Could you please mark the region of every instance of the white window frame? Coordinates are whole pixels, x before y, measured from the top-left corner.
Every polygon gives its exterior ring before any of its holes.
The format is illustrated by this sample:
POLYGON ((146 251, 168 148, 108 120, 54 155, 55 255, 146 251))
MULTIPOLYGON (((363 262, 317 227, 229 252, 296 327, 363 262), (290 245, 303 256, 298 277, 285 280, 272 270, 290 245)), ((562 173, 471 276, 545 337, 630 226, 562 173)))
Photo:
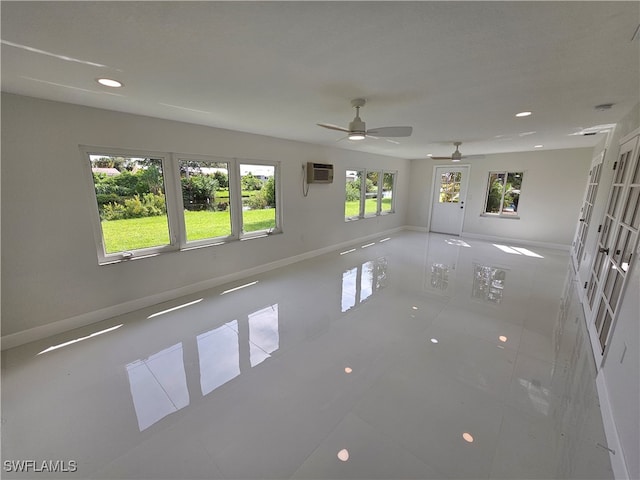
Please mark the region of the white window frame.
POLYGON ((82 165, 87 180, 88 197, 92 206, 90 216, 97 249, 98 264, 104 265, 153 256, 165 253, 224 244, 233 241, 264 237, 276 233, 282 233, 282 199, 279 161, 233 158, 154 151, 80 145, 82 165), (163 173, 165 201, 167 210, 167 221, 169 237, 169 244, 160 246, 112 253, 106 253, 104 237, 100 218, 93 174, 89 160, 91 155, 152 158, 161 160, 163 173), (225 162, 228 166, 231 218, 231 235, 191 241, 187 240, 179 165, 181 161, 225 162), (246 233, 242 232, 243 222, 240 164, 264 165, 274 168, 276 204, 275 210, 275 227, 246 233))
MULTIPOLYGON (((263 237, 276 233, 282 233, 282 222, 281 211, 282 209, 280 179, 280 161, 271 161, 251 159, 246 159, 233 159, 234 163, 235 177, 234 184, 238 193, 232 198, 230 193, 230 203, 235 202, 236 206, 235 210, 238 217, 235 224, 239 227, 238 236, 241 240, 263 237), (274 167, 276 207, 275 218, 275 228, 259 230, 250 232, 244 232, 243 224, 242 191, 240 165, 243 164, 261 165, 274 167)), ((233 227, 233 221, 234 217, 232 217, 232 229, 233 227)))
POLYGON ((234 211, 237 207, 232 202, 232 193, 231 186, 235 184, 236 169, 234 167, 233 160, 226 158, 202 155, 195 155, 174 153, 173 156, 175 167, 177 170, 175 177, 175 185, 176 191, 180 193, 175 197, 179 214, 179 220, 178 224, 179 228, 180 248, 185 249, 214 245, 219 245, 232 240, 237 240, 239 236, 233 226, 237 223, 234 216, 234 211), (228 178, 230 195, 229 200, 231 230, 231 234, 227 236, 213 237, 198 240, 188 241, 187 237, 186 224, 184 213, 184 205, 182 195, 182 189, 180 173, 180 161, 187 161, 214 163, 226 163, 228 166, 228 178))
POLYGON ((354 171, 362 174, 360 188, 360 203, 358 216, 345 217, 345 222, 387 215, 395 213, 396 192, 397 178, 398 174, 397 170, 354 168, 345 168, 345 193, 346 191, 346 171, 354 171), (366 184, 367 174, 373 172, 378 173, 378 180, 376 202, 376 212, 365 214, 366 190, 366 184), (382 203, 383 189, 380 185, 384 185, 384 174, 389 174, 393 175, 392 197, 392 201, 390 210, 382 211, 382 203))
POLYGON ((505 185, 509 174, 521 174, 521 184, 520 191, 522 191, 526 171, 522 170, 493 170, 488 172, 487 176, 485 193, 481 216, 496 218, 520 219, 519 209, 513 213, 504 213, 504 197, 505 193, 503 188, 502 197, 500 201, 500 211, 496 213, 486 212, 487 204, 491 188, 491 184, 488 182, 492 174, 505 174, 503 185, 505 185))
POLYGON ((89 197, 92 203, 92 209, 91 218, 97 249, 98 263, 103 264, 109 264, 144 257, 154 256, 159 254, 179 250, 177 212, 174 203, 171 199, 176 196, 173 163, 171 159, 171 155, 165 152, 157 152, 145 150, 141 150, 79 146, 82 154, 83 167, 89 180, 89 197), (167 219, 169 238, 169 244, 160 246, 110 253, 106 252, 103 232, 98 207, 97 198, 91 165, 89 159, 91 155, 114 156, 148 158, 160 159, 162 164, 165 200, 167 211, 167 219))
POLYGON ((380 202, 379 215, 386 215, 395 213, 396 197, 397 173, 397 171, 387 170, 382 170, 382 184, 384 187, 384 175, 389 174, 393 175, 393 179, 391 193, 392 191, 391 204, 390 209, 382 212, 382 201, 384 189, 380 190, 380 202))

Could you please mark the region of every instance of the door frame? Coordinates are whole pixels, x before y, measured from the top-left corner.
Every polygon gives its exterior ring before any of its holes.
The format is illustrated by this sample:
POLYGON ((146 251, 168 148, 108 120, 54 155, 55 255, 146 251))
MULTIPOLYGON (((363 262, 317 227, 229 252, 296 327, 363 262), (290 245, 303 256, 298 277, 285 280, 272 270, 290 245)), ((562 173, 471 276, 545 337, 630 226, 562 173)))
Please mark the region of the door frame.
POLYGON ((466 212, 466 200, 468 195, 469 179, 471 168, 471 164, 467 163, 461 164, 456 163, 455 165, 449 164, 435 164, 432 173, 432 186, 430 194, 429 203, 430 206, 429 211, 427 225, 427 232, 431 232, 431 226, 433 215, 435 191, 439 184, 438 179, 438 169, 441 168, 451 169, 464 167, 467 171, 466 176, 467 174, 466 187, 464 193, 464 198, 460 198, 464 205, 463 213, 458 234, 453 234, 454 235, 461 236, 463 229, 466 212))

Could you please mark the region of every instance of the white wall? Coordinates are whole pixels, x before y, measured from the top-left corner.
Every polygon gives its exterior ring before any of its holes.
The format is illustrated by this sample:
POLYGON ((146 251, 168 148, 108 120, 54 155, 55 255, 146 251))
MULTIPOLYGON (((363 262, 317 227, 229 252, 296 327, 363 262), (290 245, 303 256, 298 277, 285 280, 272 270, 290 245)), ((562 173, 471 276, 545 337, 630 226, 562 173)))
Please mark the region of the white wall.
MULTIPOLYGON (((469 160, 470 176, 463 229, 463 235, 485 238, 500 238, 526 242, 568 247, 572 241, 579 212, 592 153, 592 148, 572 149, 495 154, 469 160), (524 171, 522 190, 518 208, 520 220, 482 216, 489 171, 524 171)), ((434 166, 448 165, 452 162, 423 159, 411 161, 410 208, 407 218, 410 225, 420 228, 428 227, 434 166)))
POLYGON ((122 311, 167 299, 167 295, 186 292, 190 286, 210 283, 259 266, 306 254, 403 226, 406 220, 410 162, 405 160, 175 122, 12 95, 2 94, 2 336, 30 332, 36 335, 56 333, 62 329, 103 319, 117 311, 112 307, 120 305, 122 311), (247 241, 168 254, 111 265, 98 266, 90 214, 95 207, 89 199, 86 174, 81 167, 80 144, 88 145, 281 161, 283 234, 247 241), (344 169, 356 167, 393 169, 398 171, 395 214, 344 223, 344 169), (307 161, 333 163, 336 169, 334 183, 330 185, 311 185, 308 197, 302 195, 302 167, 307 161))

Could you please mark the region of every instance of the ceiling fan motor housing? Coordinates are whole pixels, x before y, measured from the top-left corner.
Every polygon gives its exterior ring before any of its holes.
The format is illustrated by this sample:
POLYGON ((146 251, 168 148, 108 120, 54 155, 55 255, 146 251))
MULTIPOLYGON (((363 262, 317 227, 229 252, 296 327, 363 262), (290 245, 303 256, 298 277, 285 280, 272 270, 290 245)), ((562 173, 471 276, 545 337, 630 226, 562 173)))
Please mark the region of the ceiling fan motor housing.
POLYGON ((356 116, 353 121, 349 123, 349 133, 352 134, 360 134, 365 135, 366 129, 365 122, 362 121, 359 116, 356 116))

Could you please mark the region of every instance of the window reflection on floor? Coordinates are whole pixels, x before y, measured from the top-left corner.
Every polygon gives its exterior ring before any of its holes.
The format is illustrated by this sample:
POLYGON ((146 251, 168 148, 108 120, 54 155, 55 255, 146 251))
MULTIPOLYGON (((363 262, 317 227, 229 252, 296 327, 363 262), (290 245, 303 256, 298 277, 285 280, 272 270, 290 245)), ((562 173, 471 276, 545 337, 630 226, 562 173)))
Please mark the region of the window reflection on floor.
POLYGON ((342 277, 341 312, 345 312, 363 302, 373 295, 377 291, 381 289, 386 285, 387 267, 387 262, 386 258, 382 257, 381 258, 363 263, 362 265, 343 271, 342 277))
POLYGON ((472 292, 472 298, 480 299, 492 304, 500 304, 503 299, 503 293, 506 280, 506 270, 500 268, 478 264, 474 264, 474 268, 472 292))
POLYGON ((200 380, 202 395, 206 395, 240 374, 240 360, 238 336, 238 322, 235 320, 222 326, 197 336, 198 353, 200 364, 200 380))
MULTIPOLYGON (((248 314, 240 320, 236 319, 196 336, 197 353, 199 368, 200 395, 205 396, 239 376, 242 372, 241 365, 257 366, 270 357, 272 353, 280 348, 278 304, 274 304, 248 314), (246 344, 250 348, 240 348, 246 344)), ((130 388, 138 423, 139 430, 143 431, 167 416, 189 405, 190 399, 184 363, 183 343, 178 343, 152 355, 145 359, 136 360, 126 365, 130 388)))
POLYGON ((189 393, 187 387, 183 358, 183 351, 182 342, 161 351, 145 359, 138 360, 126 365, 132 398, 138 421, 139 430, 142 431, 168 415, 189 405, 189 393))

